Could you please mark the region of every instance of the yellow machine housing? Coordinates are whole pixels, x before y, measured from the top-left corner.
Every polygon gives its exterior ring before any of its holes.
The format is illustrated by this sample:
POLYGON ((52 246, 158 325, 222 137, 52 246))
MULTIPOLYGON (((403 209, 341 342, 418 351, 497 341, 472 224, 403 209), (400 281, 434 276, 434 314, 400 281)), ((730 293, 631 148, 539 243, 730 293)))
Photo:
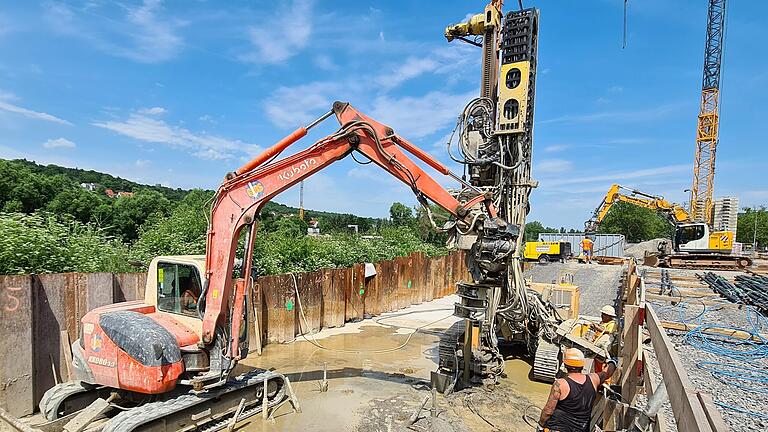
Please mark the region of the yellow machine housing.
POLYGON ((571 246, 569 242, 526 242, 525 246, 524 257, 527 260, 544 262, 555 261, 563 261, 567 259, 571 256, 571 246))
POLYGON ((530 62, 528 61, 521 61, 502 65, 501 70, 499 88, 499 97, 497 109, 498 115, 498 133, 518 133, 524 131, 524 125, 528 111, 530 62))

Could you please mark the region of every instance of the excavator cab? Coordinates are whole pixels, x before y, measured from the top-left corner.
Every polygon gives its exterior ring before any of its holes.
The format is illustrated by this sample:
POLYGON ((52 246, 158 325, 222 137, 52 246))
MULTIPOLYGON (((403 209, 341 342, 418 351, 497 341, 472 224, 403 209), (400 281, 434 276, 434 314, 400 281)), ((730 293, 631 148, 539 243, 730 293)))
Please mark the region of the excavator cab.
POLYGON ((681 251, 692 251, 699 252, 708 249, 709 230, 706 224, 702 223, 689 223, 678 225, 675 230, 674 241, 675 249, 681 251))
POLYGON ((697 222, 677 225, 675 231, 675 250, 680 252, 703 253, 717 253, 730 252, 733 247, 733 243, 734 239, 733 232, 727 231, 721 231, 711 232, 707 224, 697 222))

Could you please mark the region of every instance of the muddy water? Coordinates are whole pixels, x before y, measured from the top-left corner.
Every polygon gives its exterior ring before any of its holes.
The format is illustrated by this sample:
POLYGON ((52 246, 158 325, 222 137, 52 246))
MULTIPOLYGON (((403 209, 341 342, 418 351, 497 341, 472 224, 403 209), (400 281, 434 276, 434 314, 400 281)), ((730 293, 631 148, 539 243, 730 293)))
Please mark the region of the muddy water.
POLYGON ((362 325, 359 333, 340 334, 316 340, 324 349, 304 340, 285 345, 272 344, 266 346, 262 356, 249 357, 241 363, 245 365, 268 369, 272 368, 288 376, 302 406, 302 414, 292 414, 289 406, 284 406, 278 411, 275 421, 262 424, 261 418, 254 419, 241 430, 247 431, 256 430, 277 431, 298 430, 329 431, 356 430, 361 417, 374 399, 387 399, 394 395, 409 396, 417 403, 420 397, 419 390, 428 388, 429 374, 436 366, 438 336, 429 330, 414 334, 406 346, 399 347, 409 338, 407 334, 397 334, 393 328, 370 325, 362 325), (328 393, 319 393, 319 384, 322 378, 324 363, 327 363, 329 386, 328 393))
MULTIPOLYGON (((245 367, 272 368, 288 376, 301 403, 302 413, 293 413, 287 403, 276 412, 274 421, 263 422, 260 417, 244 421, 239 430, 248 431, 386 431, 390 423, 394 431, 405 430, 403 425, 429 391, 430 371, 436 369, 439 334, 451 321, 415 333, 406 345, 402 346, 408 338, 408 330, 363 323, 356 333, 342 333, 316 340, 322 348, 302 339, 290 344, 272 344, 266 346, 262 356, 252 356, 240 363, 245 367), (322 394, 319 389, 324 363, 327 363, 329 391, 322 394)), ((523 360, 509 358, 506 367, 506 375, 493 393, 481 389, 458 393, 446 398, 439 396, 438 401, 442 412, 440 416, 453 424, 456 430, 489 431, 493 429, 465 404, 465 398, 481 416, 507 426, 523 427, 522 415, 530 405, 542 406, 549 390, 549 385, 532 382, 528 379, 531 366, 523 360)), ((529 412, 538 413, 532 407, 529 412)))

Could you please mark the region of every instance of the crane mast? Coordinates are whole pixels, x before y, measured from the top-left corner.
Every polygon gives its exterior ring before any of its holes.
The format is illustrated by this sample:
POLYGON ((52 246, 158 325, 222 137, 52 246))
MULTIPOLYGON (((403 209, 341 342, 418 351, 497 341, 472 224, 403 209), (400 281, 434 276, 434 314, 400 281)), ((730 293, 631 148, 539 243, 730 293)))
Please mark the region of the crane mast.
POLYGON ((721 67, 725 26, 726 8, 726 0, 709 0, 705 51, 700 109, 697 124, 693 181, 690 198, 690 212, 693 220, 713 226, 713 198, 716 150, 719 138, 719 108, 721 67))

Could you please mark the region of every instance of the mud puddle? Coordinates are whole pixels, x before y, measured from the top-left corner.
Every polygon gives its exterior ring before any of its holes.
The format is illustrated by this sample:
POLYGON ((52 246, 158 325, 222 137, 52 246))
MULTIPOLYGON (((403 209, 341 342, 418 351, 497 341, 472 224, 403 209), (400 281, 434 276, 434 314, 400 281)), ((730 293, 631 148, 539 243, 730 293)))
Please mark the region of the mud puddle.
MULTIPOLYGON (((348 327, 343 333, 320 337, 315 342, 324 349, 302 338, 291 344, 271 344, 266 346, 262 356, 252 356, 240 363, 245 367, 273 369, 288 376, 301 404, 302 412, 294 414, 287 403, 274 414, 274 420, 263 422, 260 416, 244 421, 236 430, 247 431, 361 431, 365 432, 430 431, 446 432, 528 430, 522 415, 538 416, 538 407, 542 406, 549 390, 549 385, 532 382, 528 379, 531 365, 511 355, 507 361, 506 375, 491 393, 480 387, 461 391, 448 396, 437 395, 438 417, 430 417, 431 401, 421 412, 417 422, 409 428, 408 419, 419 408, 424 397, 430 394, 430 372, 436 369, 439 334, 453 322, 446 319, 412 335, 408 343, 404 345, 413 329, 434 319, 420 316, 417 323, 400 322, 391 326, 383 326, 372 321, 360 322, 350 331, 348 327), (320 392, 324 364, 327 364, 329 391, 320 392)), ((445 315, 451 312, 441 311, 432 313, 445 315)))

